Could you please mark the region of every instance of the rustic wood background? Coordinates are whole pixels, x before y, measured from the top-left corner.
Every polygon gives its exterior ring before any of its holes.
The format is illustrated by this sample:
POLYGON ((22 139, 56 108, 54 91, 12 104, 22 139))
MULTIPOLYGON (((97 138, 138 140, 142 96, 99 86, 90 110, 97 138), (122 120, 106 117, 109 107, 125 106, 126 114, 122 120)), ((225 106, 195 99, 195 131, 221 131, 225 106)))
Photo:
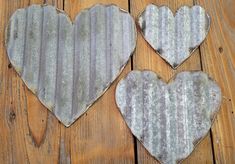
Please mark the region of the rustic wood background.
POLYGON ((211 130, 203 141, 198 145, 193 153, 183 163, 235 163, 235 50, 235 0, 120 0, 0 0, 0 112, 0 163, 103 163, 158 163, 132 135, 121 116, 116 106, 114 98, 114 93, 115 87, 119 79, 124 76, 132 69, 149 69, 154 71, 166 80, 170 79, 174 74, 183 70, 202 70, 206 72, 217 81, 222 89, 223 95, 223 100, 221 108, 211 130), (78 120, 69 128, 65 128, 37 99, 26 87, 9 63, 4 45, 4 31, 7 23, 11 15, 18 8, 22 8, 35 3, 45 3, 54 5, 59 8, 65 10, 73 20, 78 12, 83 9, 91 6, 96 3, 113 3, 129 11, 135 18, 144 9, 147 4, 152 3, 159 5, 167 5, 174 11, 182 5, 187 5, 200 4, 208 11, 212 19, 210 32, 204 43, 200 47, 188 60, 175 71, 174 71, 154 52, 143 38, 138 31, 137 48, 132 58, 120 76, 108 90, 89 110, 89 111, 78 120))

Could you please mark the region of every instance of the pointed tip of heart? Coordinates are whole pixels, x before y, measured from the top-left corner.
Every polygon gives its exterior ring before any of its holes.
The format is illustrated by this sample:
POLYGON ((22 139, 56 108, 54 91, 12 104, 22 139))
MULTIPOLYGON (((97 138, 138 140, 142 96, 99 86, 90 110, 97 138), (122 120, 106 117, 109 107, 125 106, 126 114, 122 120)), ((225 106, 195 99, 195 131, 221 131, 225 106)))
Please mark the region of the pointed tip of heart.
POLYGON ((56 116, 56 117, 60 123, 61 123, 67 128, 68 128, 74 123, 76 119, 74 120, 69 120, 65 118, 63 118, 60 116, 61 117, 56 116))
POLYGON ((68 128, 75 122, 69 122, 65 123, 67 122, 62 122, 65 127, 68 128))

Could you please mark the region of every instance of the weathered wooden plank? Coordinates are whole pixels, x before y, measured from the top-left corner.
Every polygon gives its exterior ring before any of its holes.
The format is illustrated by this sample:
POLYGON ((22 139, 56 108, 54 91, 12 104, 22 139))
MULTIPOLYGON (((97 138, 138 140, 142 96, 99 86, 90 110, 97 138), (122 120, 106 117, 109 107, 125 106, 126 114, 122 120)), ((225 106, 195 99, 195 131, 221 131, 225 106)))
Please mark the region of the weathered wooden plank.
POLYGON ((235 97, 235 86, 234 88, 235 80, 235 46, 234 48, 235 40, 235 35, 234 37, 235 29, 235 15, 234 11, 235 1, 231 0, 214 1, 212 0, 207 1, 205 0, 197 0, 197 4, 202 5, 210 14, 212 19, 210 35, 208 37, 205 44, 201 45, 201 50, 203 70, 208 73, 217 81, 221 88, 224 98, 221 108, 213 127, 212 128, 213 143, 214 147, 215 161, 217 163, 235 163, 235 97))
MULTIPOLYGON (((134 149, 133 138, 130 132, 120 114, 116 106, 114 96, 115 87, 118 81, 117 79, 100 99, 95 103, 91 107, 86 114, 85 114, 72 125, 71 124, 70 130, 71 134, 70 139, 70 143, 66 140, 69 138, 64 139, 65 147, 68 148, 67 144, 70 144, 71 162, 74 163, 134 163, 134 149)), ((87 1, 80 0, 76 1, 70 0, 65 0, 64 6, 66 11, 73 21, 78 12, 85 8, 91 7, 93 5, 97 3, 109 4, 112 3, 116 4, 120 7, 128 10, 128 0, 111 0, 113 1, 105 0, 100 1, 96 0, 85 0, 87 1)), ((127 72, 131 70, 131 65, 130 60, 128 64, 119 78, 123 77, 127 72)))
MULTIPOLYGON (((155 72, 167 81, 171 78, 174 74, 183 70, 201 70, 201 67, 199 50, 196 50, 190 58, 179 67, 176 71, 172 70, 168 64, 163 60, 162 60, 160 56, 155 54, 154 50, 153 50, 138 32, 138 38, 136 51, 133 58, 133 69, 149 69, 155 72)), ((182 5, 193 5, 193 0, 166 0, 168 1, 160 0, 147 0, 137 1, 131 0, 130 3, 131 12, 136 18, 140 12, 142 12, 149 3, 153 3, 157 5, 166 5, 170 7, 174 12, 182 5)), ((208 134, 206 138, 196 147, 196 149, 189 158, 184 161, 186 163, 196 163, 198 162, 203 163, 207 162, 208 163, 212 163, 213 159, 210 134, 208 134)), ((149 154, 137 140, 137 158, 139 163, 156 163, 157 161, 152 157, 149 154)))
MULTIPOLYGON (((35 163, 46 162, 50 163, 58 161, 58 151, 54 151, 59 147, 58 141, 60 133, 59 124, 57 120, 53 118, 51 114, 47 114, 46 108, 42 106, 35 96, 26 88, 22 81, 16 73, 11 67, 5 53, 5 47, 3 47, 4 34, 4 30, 2 30, 1 33, 1 50, 3 50, 1 53, 2 63, 0 69, 2 81, 5 83, 2 90, 3 92, 3 96, 1 96, 6 98, 1 99, 1 107, 4 111, 1 120, 5 121, 1 124, 3 130, 7 131, 4 135, 5 140, 0 140, 2 146, 8 150, 1 153, 5 163, 35 163), (4 125, 5 122, 8 125, 4 125), (7 65, 9 66, 7 70, 7 65)), ((16 1, 10 0, 12 1, 0 1, 2 3, 1 7, 5 10, 1 10, 3 18, 0 20, 4 20, 2 25, 3 29, 6 25, 8 21, 10 16, 17 8, 21 8, 33 3, 43 3, 43 1, 32 1, 26 0, 16 1)))
MULTIPOLYGON (((0 76, 1 80, 0 91, 0 106, 1 104, 0 123, 1 130, 0 141, 1 146, 0 153, 0 159, 7 163, 59 163, 67 163, 79 161, 82 162, 98 162, 105 163, 112 162, 116 163, 121 162, 130 163, 134 163, 134 148, 132 135, 127 128, 115 104, 114 95, 115 83, 107 92, 92 108, 88 114, 84 115, 78 123, 74 124, 72 128, 67 129, 57 121, 55 117, 50 113, 26 87, 16 73, 11 67, 7 58, 4 47, 4 28, 10 16, 17 8, 21 8, 34 3, 41 4, 45 2, 42 0, 37 0, 5 1, 1 0, 0 3, 2 8, 1 13, 0 35, 2 40, 0 44, 1 49, 0 52, 0 76)), ((82 9, 91 6, 99 1, 77 1, 74 5, 74 1, 65 1, 66 6, 66 10, 73 18, 82 9)), ((64 4, 62 0, 52 0, 45 3, 55 5, 62 10, 64 4)), ((114 1, 111 3, 116 3, 121 7, 128 9, 128 1, 114 1)), ((131 68, 130 62, 121 76, 127 73, 131 68)), ((103 3, 109 3, 109 1, 103 1, 103 3)))
POLYGON ((28 162, 28 157, 26 147, 24 140, 26 133, 29 135, 29 133, 25 132, 22 127, 25 125, 26 121, 24 121, 25 117, 27 120, 24 109, 25 103, 25 96, 19 93, 24 92, 24 87, 22 87, 22 82, 18 78, 15 72, 12 70, 5 52, 4 41, 4 32, 5 26, 11 14, 16 8, 23 7, 27 5, 28 1, 23 0, 21 1, 0 1, 0 5, 1 7, 0 12, 1 18, 0 30, 1 28, 0 35, 1 40, 0 45, 0 79, 1 83, 0 88, 1 88, 0 99, 0 110, 1 108, 0 115, 0 128, 1 132, 0 137, 0 143, 1 147, 0 152, 0 157, 1 161, 8 163, 16 163, 16 161, 23 161, 28 162))
MULTIPOLYGON (((58 158, 59 154, 59 150, 58 152, 60 145, 59 146, 60 134, 60 124, 54 117, 39 101, 36 97, 36 96, 31 93, 28 89, 24 89, 28 91, 26 92, 27 102, 28 120, 29 120, 28 124, 30 128, 32 139, 31 139, 34 144, 26 144, 30 163, 38 163, 41 161, 48 163, 56 162, 60 159, 58 158)), ((63 0, 59 0, 55 1, 51 0, 44 1, 40 0, 31 0, 29 4, 29 5, 34 4, 41 4, 46 3, 54 5, 56 5, 58 8, 63 9, 63 0)))

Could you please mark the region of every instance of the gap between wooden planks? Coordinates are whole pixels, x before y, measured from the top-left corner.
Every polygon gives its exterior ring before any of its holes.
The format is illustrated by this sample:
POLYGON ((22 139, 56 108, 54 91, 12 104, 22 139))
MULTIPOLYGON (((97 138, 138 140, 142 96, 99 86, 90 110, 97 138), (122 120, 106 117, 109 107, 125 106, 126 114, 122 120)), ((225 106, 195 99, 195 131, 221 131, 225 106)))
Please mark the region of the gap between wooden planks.
MULTIPOLYGON (((111 87, 89 110, 86 114, 73 124, 71 128, 66 128, 58 122, 56 118, 42 106, 35 96, 28 90, 9 64, 5 50, 4 44, 4 28, 9 19, 10 15, 18 8, 22 8, 34 3, 46 3, 54 5, 68 13, 73 20, 79 11, 96 3, 114 3, 127 10, 129 6, 132 15, 137 16, 144 8, 147 4, 151 2, 158 5, 165 4, 175 11, 180 5, 193 5, 193 0, 157 0, 153 1, 147 0, 120 0, 104 1, 88 0, 50 0, 44 2, 44 0, 0 0, 0 11, 1 15, 0 32, 1 43, 0 44, 0 113, 0 159, 6 163, 79 163, 89 163, 93 162, 100 163, 156 163, 156 161, 150 156, 139 142, 136 142, 136 154, 135 154, 133 138, 129 130, 125 124, 114 102, 114 90, 118 80, 111 87)), ((231 113, 235 111, 234 104, 235 91, 231 84, 235 84, 234 71, 235 60, 233 54, 235 50, 232 45, 234 44, 235 40, 231 34, 234 28, 234 21, 231 17, 233 8, 232 0, 216 2, 212 1, 199 0, 195 2, 203 5, 212 17, 212 26, 208 37, 200 48, 201 54, 198 49, 181 67, 174 71, 157 55, 154 52, 139 33, 138 38, 137 48, 132 61, 133 65, 129 62, 119 79, 131 70, 132 66, 135 69, 149 69, 159 74, 163 79, 167 80, 177 72, 184 70, 204 70, 217 80, 222 88, 225 99, 218 117, 212 129, 213 145, 210 134, 200 143, 192 154, 184 163, 210 163, 214 162, 219 163, 234 163, 235 159, 234 136, 235 131, 234 117, 231 113), (214 161, 212 147, 214 150, 214 161)))

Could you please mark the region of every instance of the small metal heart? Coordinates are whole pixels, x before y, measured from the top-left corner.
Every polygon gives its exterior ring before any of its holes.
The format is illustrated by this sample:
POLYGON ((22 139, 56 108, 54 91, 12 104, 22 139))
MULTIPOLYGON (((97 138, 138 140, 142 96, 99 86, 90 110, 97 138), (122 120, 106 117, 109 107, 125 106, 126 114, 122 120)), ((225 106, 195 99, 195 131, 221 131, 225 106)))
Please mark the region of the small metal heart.
POLYGON ((48 5, 33 5, 23 9, 19 9, 13 14, 7 27, 6 36, 6 44, 8 56, 12 64, 25 83, 32 92, 36 94, 39 99, 48 109, 52 111, 55 115, 65 126, 69 126, 89 108, 105 91, 117 77, 126 64, 135 48, 136 42, 136 31, 134 21, 130 14, 114 5, 102 5, 98 4, 89 9, 83 10, 76 17, 73 23, 66 14, 52 6, 48 5))
POLYGON ((132 132, 150 153, 150 154, 163 163, 175 163, 187 158, 201 139, 206 135, 210 128, 221 103, 221 91, 218 85, 206 74, 200 71, 194 72, 180 72, 171 82, 167 84, 160 79, 156 74, 150 71, 132 71, 122 80, 118 84, 116 90, 116 102, 127 124, 132 132))
POLYGON ((175 16, 169 8, 165 6, 160 7, 150 4, 146 8, 141 14, 138 19, 138 23, 141 29, 143 35, 145 39, 158 54, 175 69, 187 59, 193 52, 203 41, 207 35, 210 27, 210 18, 209 16, 202 7, 196 5, 191 8, 186 6, 184 6, 178 9, 175 16))

